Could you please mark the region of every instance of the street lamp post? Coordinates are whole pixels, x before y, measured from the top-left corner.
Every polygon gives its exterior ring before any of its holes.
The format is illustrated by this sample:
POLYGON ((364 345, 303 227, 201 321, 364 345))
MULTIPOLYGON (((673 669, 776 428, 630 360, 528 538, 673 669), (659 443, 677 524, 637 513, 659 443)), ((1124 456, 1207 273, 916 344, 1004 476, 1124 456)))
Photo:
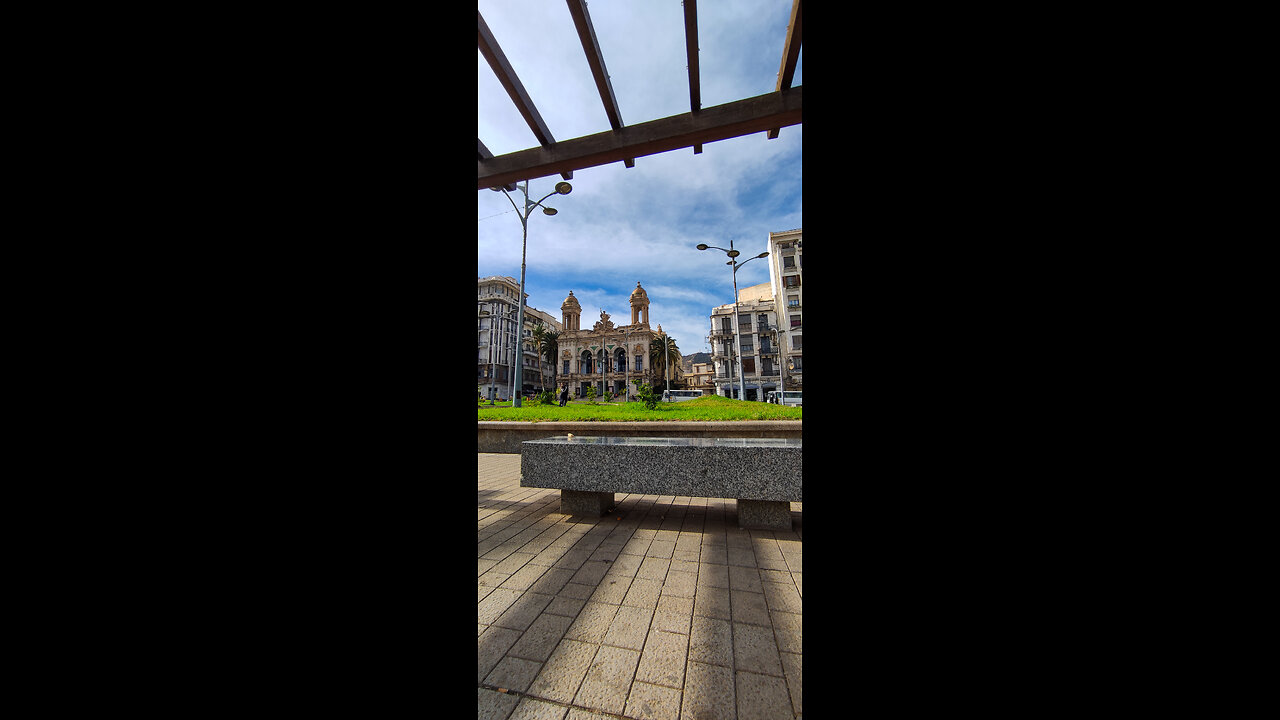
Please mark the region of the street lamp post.
POLYGON ((736 350, 739 387, 739 399, 745 400, 744 380, 741 359, 741 352, 739 332, 738 307, 738 290, 736 282, 736 270, 752 260, 767 257, 769 253, 767 251, 740 263, 735 260, 741 253, 733 248, 733 239, 730 243, 730 250, 705 244, 699 244, 695 247, 701 251, 709 249, 717 249, 723 251, 730 259, 726 264, 732 266, 734 294, 733 326, 734 330, 734 350, 736 350))
POLYGON ((629 353, 631 352, 629 340, 631 329, 629 325, 623 332, 624 339, 623 352, 624 382, 624 404, 629 402, 629 353))
POLYGON ((541 205, 542 201, 554 194, 568 195, 573 187, 567 182, 560 182, 555 185, 555 189, 537 201, 531 202, 528 195, 529 181, 525 180, 523 186, 517 185, 523 192, 524 208, 522 212, 505 188, 497 187, 491 190, 502 192, 513 205, 522 224, 522 256, 519 297, 518 296, 519 309, 517 323, 517 357, 514 381, 516 391, 512 401, 512 407, 522 407, 523 329, 525 301, 526 254, 527 246, 527 221, 534 207, 543 207, 543 213, 551 217, 558 212, 553 208, 541 205))

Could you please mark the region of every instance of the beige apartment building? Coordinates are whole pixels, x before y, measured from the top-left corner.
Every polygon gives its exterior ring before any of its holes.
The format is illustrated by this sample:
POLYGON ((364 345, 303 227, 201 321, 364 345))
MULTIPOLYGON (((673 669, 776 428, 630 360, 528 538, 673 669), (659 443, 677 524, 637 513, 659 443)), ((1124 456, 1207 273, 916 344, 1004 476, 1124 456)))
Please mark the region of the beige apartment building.
POLYGON ((762 402, 769 391, 778 389, 803 390, 802 335, 802 229, 770 233, 769 244, 770 282, 739 289, 736 306, 738 323, 736 343, 733 324, 735 305, 731 302, 712 309, 710 334, 707 339, 711 347, 713 374, 710 379, 716 395, 762 402), (741 361, 742 383, 737 376, 739 357, 741 361))
POLYGON ((705 395, 715 394, 716 390, 713 380, 715 373, 715 367, 713 363, 692 363, 690 371, 685 374, 685 389, 698 390, 705 395))
MULTIPOLYGON (((517 334, 519 282, 510 276, 491 276, 478 278, 478 301, 477 324, 478 354, 477 377, 480 398, 506 400, 514 396, 515 361, 522 362, 522 383, 524 394, 535 393, 540 386, 538 350, 532 336, 534 327, 539 323, 556 332, 562 332, 562 324, 550 314, 527 305, 527 292, 524 298, 525 305, 524 328, 517 334), (517 360, 517 335, 522 349, 517 360)), ((547 383, 551 382, 552 369, 543 361, 542 368, 547 383)))

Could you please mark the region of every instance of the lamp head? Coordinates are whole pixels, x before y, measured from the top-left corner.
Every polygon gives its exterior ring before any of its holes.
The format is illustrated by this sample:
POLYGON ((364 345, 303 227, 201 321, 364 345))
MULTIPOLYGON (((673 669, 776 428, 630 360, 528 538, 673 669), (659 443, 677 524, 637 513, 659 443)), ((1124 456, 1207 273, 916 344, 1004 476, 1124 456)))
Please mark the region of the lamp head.
POLYGON ((558 211, 555 208, 543 206, 543 212, 545 215, 552 216, 556 215, 558 211))
POLYGON ((739 251, 730 249, 727 253, 727 256, 731 258, 735 258, 740 255, 739 251))
POLYGON ((572 191, 572 187, 570 183, 562 181, 555 185, 555 191, 562 195, 567 195, 572 191))
POLYGON ((696 246, 696 248, 701 251, 708 249, 708 245, 703 243, 701 243, 696 246))
POLYGON ((763 258, 767 257, 769 253, 767 251, 760 254, 754 257, 758 258, 763 258))

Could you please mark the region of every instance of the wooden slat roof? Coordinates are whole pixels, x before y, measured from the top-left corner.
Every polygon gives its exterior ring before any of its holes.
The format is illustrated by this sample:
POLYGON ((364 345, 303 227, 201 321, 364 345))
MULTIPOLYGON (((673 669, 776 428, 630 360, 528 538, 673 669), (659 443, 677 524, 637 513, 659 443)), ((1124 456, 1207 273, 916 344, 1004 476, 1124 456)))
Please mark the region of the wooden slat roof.
POLYGON ((685 0, 683 9, 691 112, 629 126, 625 124, 606 69, 604 53, 596 37, 584 0, 565 0, 612 130, 557 142, 486 24, 478 12, 478 47, 538 141, 540 146, 494 157, 478 137, 478 189, 503 186, 510 188, 515 182, 559 173, 567 181, 575 170, 620 161, 627 167, 634 167, 635 158, 688 147, 700 154, 703 144, 763 131, 768 138, 776 138, 780 128, 802 124, 802 87, 791 87, 802 41, 801 0, 794 0, 774 93, 739 100, 708 108, 701 108, 696 0, 685 0))

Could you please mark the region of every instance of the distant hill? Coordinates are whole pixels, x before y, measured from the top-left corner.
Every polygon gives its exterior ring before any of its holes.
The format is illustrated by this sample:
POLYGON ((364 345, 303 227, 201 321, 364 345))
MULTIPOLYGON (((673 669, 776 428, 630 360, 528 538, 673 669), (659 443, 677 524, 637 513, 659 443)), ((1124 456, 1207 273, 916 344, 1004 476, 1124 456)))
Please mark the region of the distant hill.
POLYGON ((707 352, 698 352, 687 355, 682 355, 681 363, 686 372, 691 371, 693 363, 707 363, 711 362, 711 355, 707 352))

